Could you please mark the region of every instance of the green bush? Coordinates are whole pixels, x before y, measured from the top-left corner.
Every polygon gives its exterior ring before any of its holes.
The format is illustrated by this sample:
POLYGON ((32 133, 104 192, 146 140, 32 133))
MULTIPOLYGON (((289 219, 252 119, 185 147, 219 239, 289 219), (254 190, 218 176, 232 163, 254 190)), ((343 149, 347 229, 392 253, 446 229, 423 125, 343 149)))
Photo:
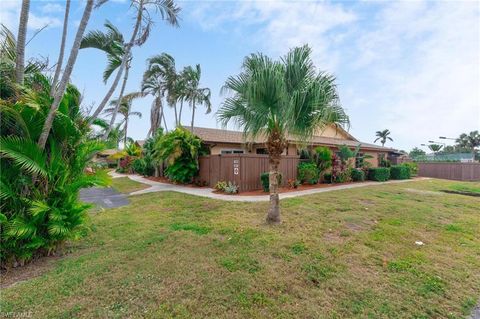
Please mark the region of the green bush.
POLYGON ((332 183, 332 174, 330 173, 326 173, 323 175, 323 179, 324 183, 330 183, 328 184, 332 183))
POLYGON ((378 167, 374 168, 370 168, 368 172, 368 179, 370 180, 383 182, 388 180, 390 176, 390 169, 386 167, 378 167))
POLYGON ((300 162, 298 166, 298 179, 303 183, 314 184, 318 183, 319 176, 319 172, 317 167, 314 163, 308 162, 300 162))
POLYGON ((351 169, 350 174, 351 172, 351 177, 353 181, 364 181, 365 179, 365 174, 363 170, 357 169, 351 169))
MULTIPOLYGON (((269 172, 263 172, 260 177, 262 185, 264 192, 269 192, 269 172)), ((282 182, 282 178, 283 178, 281 173, 278 173, 278 183, 280 186, 282 182)))
POLYGON ((401 165, 409 168, 410 172, 410 176, 416 176, 418 173, 418 164, 414 162, 404 162, 406 163, 402 163, 401 165))
POLYGON ((182 183, 190 183, 198 171, 198 158, 199 152, 202 146, 201 139, 199 138, 189 131, 178 126, 176 129, 162 136, 157 142, 155 146, 155 160, 159 161, 167 160, 168 166, 165 171, 165 175, 172 181, 182 183))
POLYGON ((393 179, 397 180, 410 179, 411 177, 411 175, 409 167, 402 165, 394 165, 390 167, 390 178, 393 179))

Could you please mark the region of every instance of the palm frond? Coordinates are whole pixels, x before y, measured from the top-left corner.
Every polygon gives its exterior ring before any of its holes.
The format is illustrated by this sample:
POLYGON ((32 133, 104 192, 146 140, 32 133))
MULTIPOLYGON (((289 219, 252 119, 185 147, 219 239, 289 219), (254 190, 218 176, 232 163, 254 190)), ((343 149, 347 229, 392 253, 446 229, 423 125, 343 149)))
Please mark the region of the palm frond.
POLYGON ((15 165, 17 165, 23 170, 31 174, 37 174, 43 176, 47 176, 46 163, 46 157, 44 153, 34 141, 29 140, 14 136, 9 136, 5 137, 0 137, 0 156, 11 159, 15 165))

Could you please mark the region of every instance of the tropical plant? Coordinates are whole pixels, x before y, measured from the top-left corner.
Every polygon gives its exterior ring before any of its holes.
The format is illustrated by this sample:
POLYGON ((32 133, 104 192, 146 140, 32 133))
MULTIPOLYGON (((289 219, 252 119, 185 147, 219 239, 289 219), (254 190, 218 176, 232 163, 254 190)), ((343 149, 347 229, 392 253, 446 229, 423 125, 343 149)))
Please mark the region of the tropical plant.
POLYGON ((374 141, 374 143, 378 141, 379 139, 383 147, 387 140, 393 141, 393 140, 389 135, 392 133, 387 129, 386 129, 382 131, 377 131, 376 133, 376 137, 377 137, 374 141))
POLYGON ((69 82, 72 71, 78 55, 82 38, 89 20, 93 8, 94 0, 86 0, 86 4, 73 44, 65 69, 59 82, 58 88, 56 88, 51 106, 43 125, 42 131, 40 135, 37 143, 40 148, 44 149, 46 144, 55 118, 64 94, 69 82))
MULTIPOLYGON (((119 123, 120 125, 124 124, 123 128, 124 136, 124 145, 127 145, 128 127, 130 116, 135 116, 139 118, 142 118, 142 113, 137 111, 131 111, 133 99, 137 97, 137 93, 131 93, 133 94, 128 94, 123 97, 122 101, 117 112, 123 116, 123 120, 119 123)), ((118 101, 113 99, 110 103, 111 107, 104 110, 104 114, 111 115, 115 112, 118 101)), ((104 136, 109 134, 111 130, 107 130, 104 134, 104 136)))
POLYGON ((365 173, 364 171, 360 169, 353 168, 350 170, 351 178, 354 181, 364 181, 365 179, 365 173))
MULTIPOLYGON (((178 16, 180 9, 173 0, 132 0, 132 7, 134 7, 136 11, 136 17, 132 35, 129 42, 123 44, 124 52, 115 78, 109 90, 91 117, 94 119, 99 115, 113 94, 131 57, 131 50, 133 46, 140 46, 145 43, 149 36, 153 23, 151 11, 157 13, 169 24, 173 26, 178 26, 178 16)), ((122 92, 125 88, 123 84, 119 97, 120 102, 123 96, 122 92)), ((124 76, 124 83, 126 83, 128 76, 128 74, 124 76)), ((114 120, 113 118, 110 126, 113 126, 114 120)), ((119 106, 117 103, 117 110, 119 106)), ((116 113, 113 114, 114 117, 116 113)))
POLYGON ((194 68, 190 66, 186 67, 182 73, 183 74, 181 83, 183 83, 180 89, 184 91, 179 95, 190 103, 189 104, 192 109, 191 129, 193 133, 196 105, 205 105, 206 109, 206 114, 211 113, 211 103, 210 99, 211 95, 211 92, 209 88, 199 88, 201 75, 201 68, 198 63, 194 68))
POLYGON ((229 181, 227 185, 224 189, 224 192, 228 194, 234 194, 238 193, 239 189, 239 186, 234 183, 233 183, 229 181))
POLYGON ((287 134, 294 136, 301 140, 306 141, 320 128, 333 123, 338 124, 348 124, 348 117, 340 106, 334 77, 322 72, 316 72, 311 56, 311 49, 307 46, 293 48, 288 54, 279 61, 275 61, 262 54, 253 54, 245 58, 240 75, 228 78, 222 90, 224 92, 232 92, 233 96, 226 99, 217 114, 220 122, 225 126, 231 121, 242 128, 245 138, 265 137, 270 163, 270 200, 271 206, 267 216, 267 223, 280 223, 280 215, 278 185, 278 171, 281 155, 287 145, 286 138, 287 134))
POLYGON ((202 145, 201 139, 196 136, 189 131, 181 127, 177 127, 176 129, 164 135, 160 138, 155 146, 156 151, 153 155, 157 161, 167 161, 168 166, 165 171, 165 175, 174 182, 185 183, 190 183, 198 171, 198 158, 202 145))
POLYGON ((332 165, 332 157, 333 153, 331 149, 327 147, 322 146, 318 146, 320 147, 315 148, 314 159, 316 165, 320 173, 321 174, 331 167, 332 165))
POLYGON ((368 172, 368 179, 370 180, 383 182, 388 180, 390 177, 390 168, 386 167, 377 167, 373 168, 370 168, 368 172))
POLYGON ((25 87, 19 87, 15 95, 18 99, 0 99, 1 125, 2 129, 0 139, 0 165, 1 169, 0 190, 2 226, 0 232, 1 245, 0 252, 0 260, 3 265, 20 265, 38 255, 49 254, 62 247, 66 241, 84 235, 88 228, 88 216, 86 211, 89 206, 78 201, 78 193, 81 188, 96 185, 106 185, 109 179, 107 173, 101 170, 86 175, 85 169, 94 155, 105 147, 99 141, 87 139, 90 129, 80 110, 80 93, 73 85, 68 85, 52 124, 53 129, 47 140, 46 148, 42 149, 36 143, 42 131, 42 126, 50 110, 51 96, 49 78, 39 73, 25 78, 25 87))
POLYGON ((319 179, 319 171, 317 167, 314 163, 308 162, 300 162, 297 169, 298 171, 298 179, 303 183, 313 184, 317 184, 319 179))
POLYGON ((475 156, 475 149, 479 147, 480 147, 480 134, 478 130, 477 131, 473 131, 468 134, 464 133, 460 135, 458 139, 456 141, 459 147, 469 148, 474 156, 475 156))

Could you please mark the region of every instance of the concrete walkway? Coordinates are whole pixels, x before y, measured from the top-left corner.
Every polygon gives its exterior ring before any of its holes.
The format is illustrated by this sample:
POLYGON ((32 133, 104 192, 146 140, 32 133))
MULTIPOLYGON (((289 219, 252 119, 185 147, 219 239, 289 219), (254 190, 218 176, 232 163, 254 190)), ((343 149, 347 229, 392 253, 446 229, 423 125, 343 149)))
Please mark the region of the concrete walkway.
MULTIPOLYGON (((236 195, 227 195, 214 193, 212 188, 197 188, 158 182, 150 180, 138 175, 124 175, 113 173, 112 177, 127 177, 134 181, 150 185, 151 187, 149 188, 133 192, 129 194, 130 196, 148 193, 166 191, 174 191, 199 196, 222 200, 228 201, 251 202, 256 202, 269 201, 269 195, 246 196, 236 195)), ((427 178, 417 178, 412 180, 399 180, 383 182, 367 182, 355 184, 338 185, 325 188, 312 189, 299 191, 294 191, 280 194, 280 199, 290 198, 307 195, 335 191, 337 190, 350 189, 371 186, 379 186, 385 184, 394 184, 429 179, 427 178)))

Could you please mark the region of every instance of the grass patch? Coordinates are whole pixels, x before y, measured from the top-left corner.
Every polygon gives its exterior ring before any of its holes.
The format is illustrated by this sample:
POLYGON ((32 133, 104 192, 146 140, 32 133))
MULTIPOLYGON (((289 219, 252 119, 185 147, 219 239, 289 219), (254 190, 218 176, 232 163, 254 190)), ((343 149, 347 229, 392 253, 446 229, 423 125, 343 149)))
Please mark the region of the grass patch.
POLYGON ((128 194, 132 192, 148 188, 151 186, 149 185, 135 181, 134 181, 127 177, 119 177, 117 178, 112 178, 112 181, 111 186, 119 192, 121 193, 128 194))
POLYGON ((480 216, 478 212, 479 198, 449 194, 431 195, 455 184, 475 184, 433 180, 424 180, 322 193, 281 201, 283 223, 274 227, 265 225, 264 220, 269 203, 224 202, 172 192, 153 193, 129 197, 132 204, 90 215, 94 229, 85 239, 69 244, 67 256, 56 260, 39 276, 30 278, 2 290, 0 305, 2 312, 30 312, 32 318, 173 318, 461 318, 470 312, 476 304, 480 285, 480 216), (423 246, 414 245, 417 240, 424 242, 423 246))

